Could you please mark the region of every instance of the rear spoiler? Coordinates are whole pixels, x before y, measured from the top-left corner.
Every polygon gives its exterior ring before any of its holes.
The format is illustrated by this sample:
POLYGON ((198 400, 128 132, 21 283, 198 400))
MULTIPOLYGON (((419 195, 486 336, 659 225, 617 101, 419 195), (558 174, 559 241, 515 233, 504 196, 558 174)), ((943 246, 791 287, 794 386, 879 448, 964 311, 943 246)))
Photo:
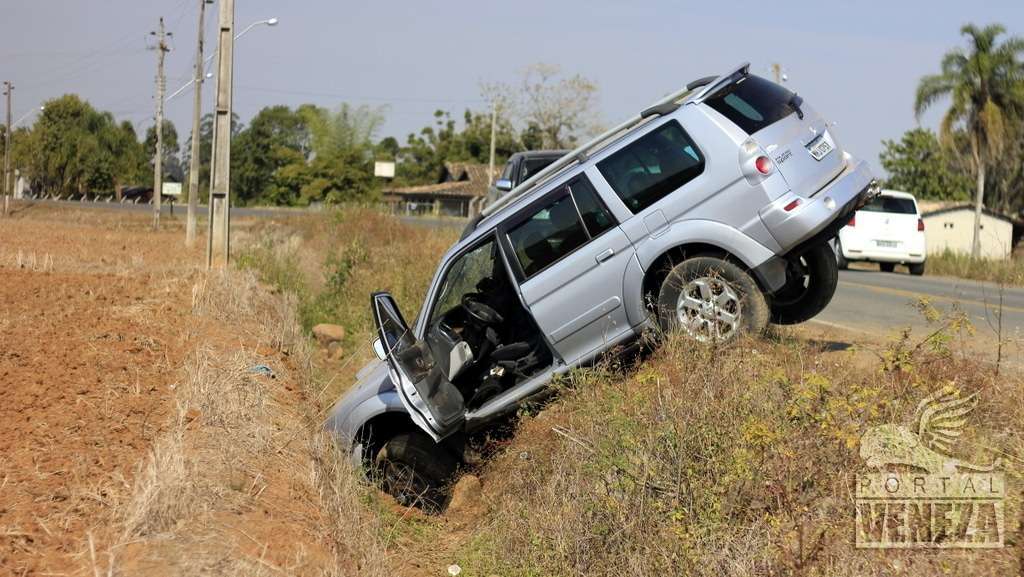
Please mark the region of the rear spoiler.
POLYGON ((734 84, 749 75, 750 62, 746 62, 737 67, 727 74, 720 77, 713 82, 709 82, 705 88, 695 96, 689 99, 686 103, 698 104, 709 98, 723 89, 734 84))

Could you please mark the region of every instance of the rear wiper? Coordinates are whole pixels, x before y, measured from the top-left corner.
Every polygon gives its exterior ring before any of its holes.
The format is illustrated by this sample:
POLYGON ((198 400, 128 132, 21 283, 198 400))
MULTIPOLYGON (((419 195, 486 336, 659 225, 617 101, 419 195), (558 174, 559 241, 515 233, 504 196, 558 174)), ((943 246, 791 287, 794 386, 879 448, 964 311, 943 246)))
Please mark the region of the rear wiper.
POLYGON ((802 120, 804 119, 804 114, 801 108, 803 102, 803 98, 794 92, 787 103, 797 114, 799 119, 802 120))

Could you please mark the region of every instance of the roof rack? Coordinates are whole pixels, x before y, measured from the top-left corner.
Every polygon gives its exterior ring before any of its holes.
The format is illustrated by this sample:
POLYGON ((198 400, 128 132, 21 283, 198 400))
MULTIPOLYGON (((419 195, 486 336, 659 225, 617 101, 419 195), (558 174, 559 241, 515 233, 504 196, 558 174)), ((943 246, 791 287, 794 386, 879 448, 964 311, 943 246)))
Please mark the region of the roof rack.
POLYGON ((591 153, 599 150, 623 133, 629 131, 655 117, 673 112, 682 105, 681 99, 697 88, 706 87, 696 98, 703 99, 722 86, 731 83, 737 74, 746 75, 750 64, 745 62, 724 76, 708 76, 692 81, 683 88, 659 100, 635 116, 616 126, 578 147, 522 183, 483 209, 481 215, 486 217, 514 201, 554 175, 575 164, 585 162, 591 153))

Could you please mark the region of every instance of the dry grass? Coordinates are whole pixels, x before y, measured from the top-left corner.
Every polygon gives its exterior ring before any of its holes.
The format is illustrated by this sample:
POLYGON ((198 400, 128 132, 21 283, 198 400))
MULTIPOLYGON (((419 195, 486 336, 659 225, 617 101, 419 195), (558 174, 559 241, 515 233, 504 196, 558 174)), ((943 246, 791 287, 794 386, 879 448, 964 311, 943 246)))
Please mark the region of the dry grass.
POLYGON ((131 495, 120 515, 121 537, 109 551, 117 551, 116 569, 126 574, 211 575, 293 574, 300 575, 346 575, 358 567, 361 574, 382 575, 385 557, 375 522, 364 505, 367 489, 320 428, 312 398, 308 345, 295 321, 294 304, 286 295, 270 295, 250 273, 231 271, 197 275, 192 290, 192 308, 198 325, 222 326, 243 335, 210 340, 197 348, 184 367, 175 394, 178 411, 137 473, 131 495), (256 365, 269 365, 274 372, 273 378, 253 370, 256 365))
MULTIPOLYGON (((977 392, 985 400, 970 420, 971 429, 957 450, 966 460, 984 463, 1003 456, 1010 487, 1019 486, 1024 469, 1024 382, 1017 376, 996 378, 992 369, 952 352, 940 338, 918 349, 914 341, 892 343, 875 368, 855 365, 852 357, 828 356, 807 343, 784 338, 780 341, 746 341, 724 348, 699 346, 673 339, 643 364, 625 374, 613 366, 578 372, 567 382, 558 402, 525 423, 510 450, 483 470, 490 512, 470 540, 452 555, 470 574, 533 575, 820 575, 827 576, 1009 574, 1017 570, 1019 553, 1011 549, 936 554, 932 551, 866 551, 853 549, 853 488, 856 473, 867 470, 858 455, 859 436, 870 425, 907 422, 920 399, 939 387, 953 385, 965 393, 977 392)), ((1019 493, 1007 497, 1007 540, 1012 544, 1021 503, 1019 493)))
POLYGON ((967 279, 986 281, 1004 284, 1010 286, 1024 286, 1024 262, 1015 258, 997 260, 993 259, 974 259, 962 253, 956 253, 948 250, 944 253, 928 255, 925 270, 928 275, 957 277, 967 279))

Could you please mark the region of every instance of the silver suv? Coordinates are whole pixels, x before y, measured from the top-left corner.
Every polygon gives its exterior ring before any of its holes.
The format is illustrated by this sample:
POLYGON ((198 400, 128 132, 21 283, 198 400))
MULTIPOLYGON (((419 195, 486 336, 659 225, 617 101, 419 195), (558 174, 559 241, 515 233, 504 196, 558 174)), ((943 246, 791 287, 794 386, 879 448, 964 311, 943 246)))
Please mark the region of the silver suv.
POLYGON ((794 323, 809 319, 828 305, 837 284, 836 258, 828 243, 854 211, 879 192, 868 166, 843 150, 832 126, 794 92, 749 73, 746 63, 726 75, 699 79, 555 162, 486 208, 441 260, 418 318, 408 325, 389 293, 374 293, 370 304, 380 333, 374 347, 379 359, 359 372, 357 384, 336 403, 325 425, 352 446, 354 459, 379 471, 385 489, 403 501, 436 506, 444 500, 443 486, 460 463, 467 434, 515 410, 525 400, 539 394, 553 378, 651 330, 679 331, 699 341, 728 341, 743 333, 759 334, 769 322, 794 323))

